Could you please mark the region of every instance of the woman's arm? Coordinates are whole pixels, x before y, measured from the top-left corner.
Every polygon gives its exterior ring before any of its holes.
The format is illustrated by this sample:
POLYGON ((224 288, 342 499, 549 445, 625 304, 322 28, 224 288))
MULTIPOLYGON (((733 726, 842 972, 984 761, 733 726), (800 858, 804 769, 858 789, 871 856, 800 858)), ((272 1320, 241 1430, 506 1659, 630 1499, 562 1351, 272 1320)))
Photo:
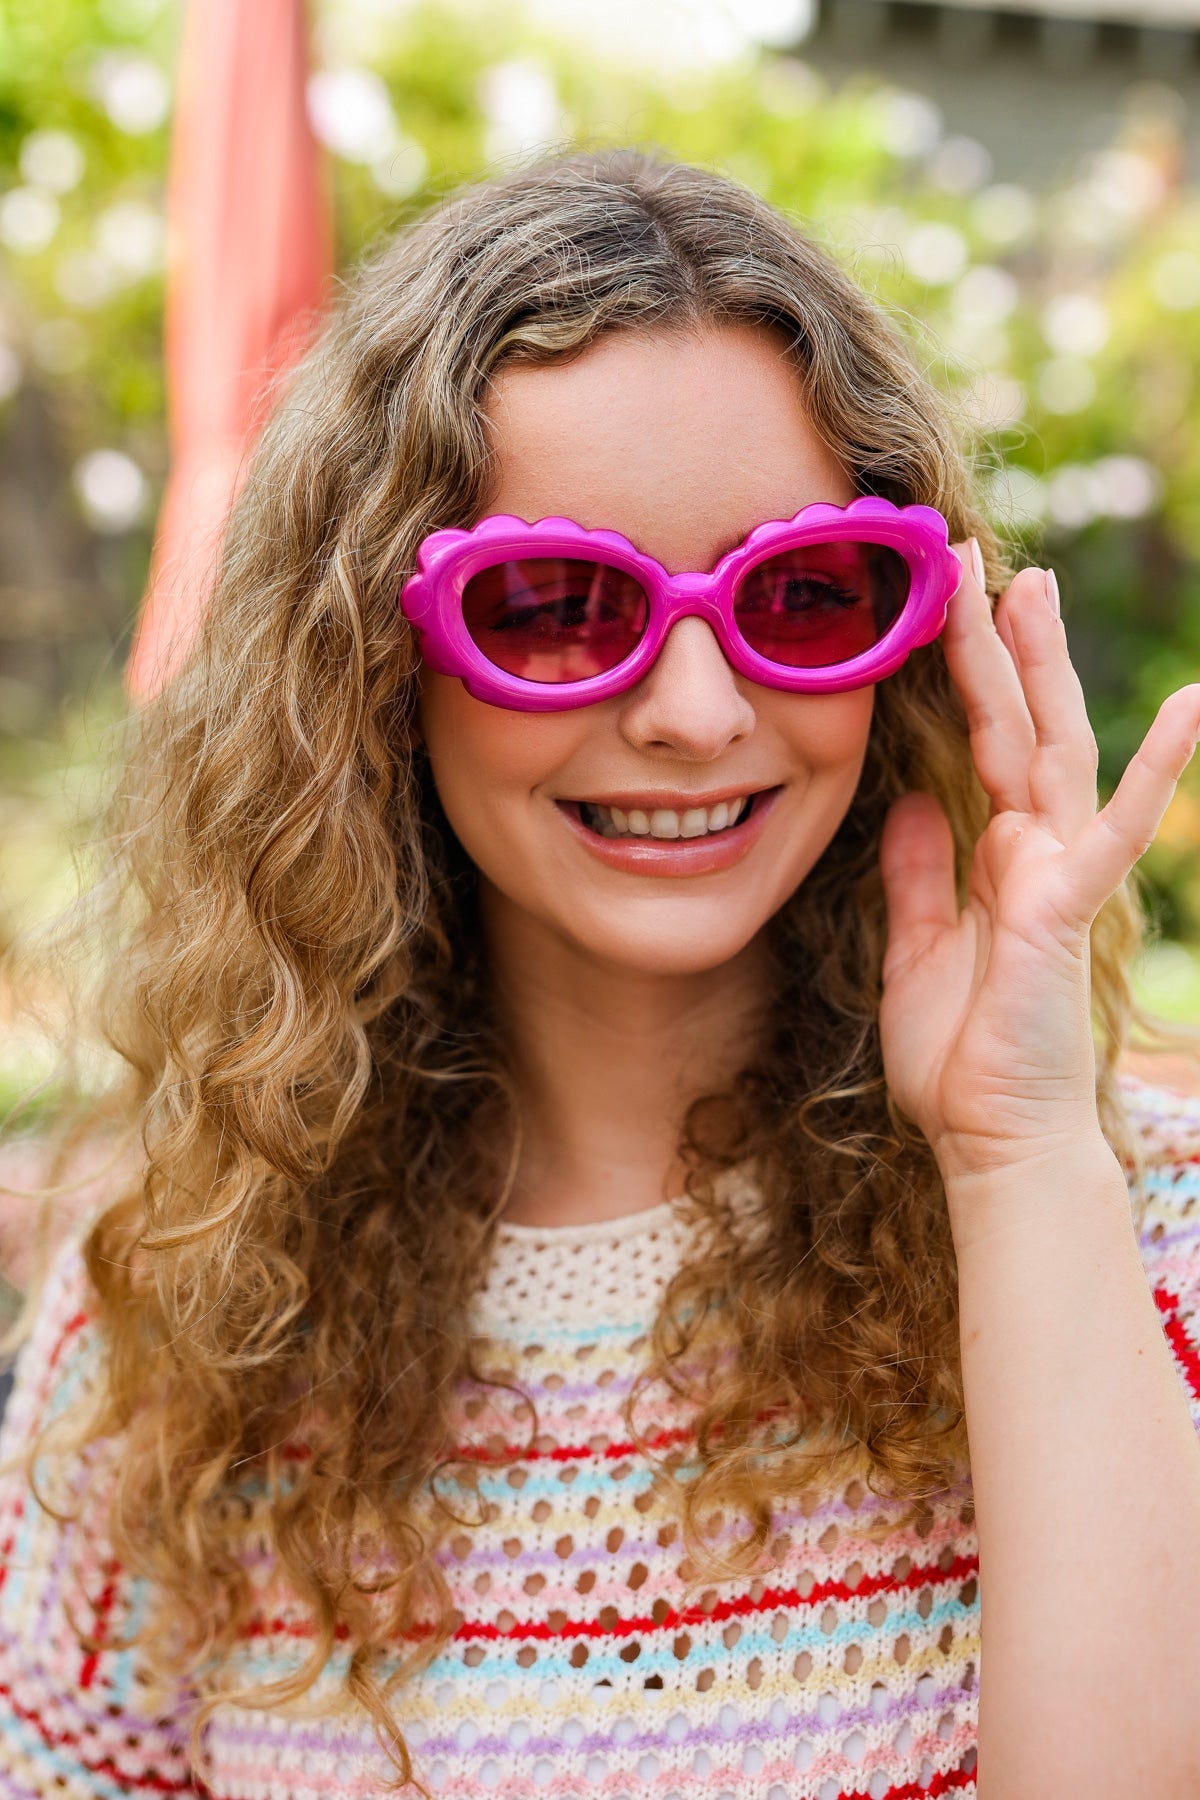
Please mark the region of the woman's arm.
POLYGON ((1136 1243, 1124 1174, 1108 1146, 1099 1138, 1070 1152, 949 1182, 947 1191, 958 1251, 963 1376, 980 1548, 982 1634, 979 1767, 981 1800, 1097 1799, 1200 1794, 1200 1447, 1136 1243))
POLYGON ((890 1090, 934 1148, 945 1185, 959 1266, 962 1362, 972 1473, 977 1496, 982 1616, 979 1777, 981 1800, 1123 1800, 1133 1796, 1200 1796, 1200 1449, 1137 1251, 1124 1177, 1099 1128, 1090 999, 1090 925, 1151 841, 1200 733, 1200 686, 1170 696, 1107 806, 1096 811, 1096 748, 1058 614, 1056 586, 1038 569, 1019 574, 992 613, 974 558, 949 614, 942 646, 966 711, 976 769, 991 802, 991 820, 976 846, 960 908, 949 824, 930 795, 907 795, 890 812, 880 851, 890 921, 880 1025, 890 1090))

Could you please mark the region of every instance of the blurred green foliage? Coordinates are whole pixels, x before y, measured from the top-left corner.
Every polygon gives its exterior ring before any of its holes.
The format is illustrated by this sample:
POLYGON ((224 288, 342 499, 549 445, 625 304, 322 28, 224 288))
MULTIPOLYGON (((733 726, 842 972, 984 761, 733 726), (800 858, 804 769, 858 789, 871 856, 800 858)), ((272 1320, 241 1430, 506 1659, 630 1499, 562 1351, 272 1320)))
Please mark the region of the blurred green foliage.
MULTIPOLYGON (((805 221, 909 328, 934 376, 958 398, 991 511, 1019 557, 1053 562, 1102 749, 1102 782, 1114 782, 1163 694, 1200 673, 1200 196, 1183 181, 1178 126, 1149 89, 1136 89, 1111 145, 1046 194, 992 182, 977 145, 946 135, 930 102, 866 75, 833 91, 799 58, 751 50, 718 68, 653 72, 621 66, 496 4, 428 0, 411 8, 328 0, 316 8, 313 115, 332 155, 340 265, 460 180, 509 161, 537 143, 638 141, 730 172, 805 221)), ((181 8, 171 0, 4 0, 0 12, 0 428, 31 386, 45 396, 61 446, 63 492, 127 593, 126 624, 134 615, 166 460, 161 338, 164 178, 181 8)), ((1200 938, 1200 808, 1194 784, 1176 803, 1144 868, 1168 934, 1200 938)))

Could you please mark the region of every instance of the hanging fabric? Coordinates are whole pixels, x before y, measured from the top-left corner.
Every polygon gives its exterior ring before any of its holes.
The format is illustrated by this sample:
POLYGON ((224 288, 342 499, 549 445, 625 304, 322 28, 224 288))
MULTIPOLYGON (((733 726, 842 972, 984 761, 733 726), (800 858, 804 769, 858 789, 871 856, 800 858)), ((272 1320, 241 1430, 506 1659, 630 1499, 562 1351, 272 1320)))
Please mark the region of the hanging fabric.
POLYGON ((167 201, 168 255, 165 320, 166 373, 172 465, 161 509, 149 580, 126 676, 129 692, 140 701, 150 697, 177 669, 193 640, 216 564, 225 519, 274 382, 308 342, 325 296, 332 265, 330 213, 320 160, 306 109, 308 54, 303 0, 190 0, 184 25, 167 201))

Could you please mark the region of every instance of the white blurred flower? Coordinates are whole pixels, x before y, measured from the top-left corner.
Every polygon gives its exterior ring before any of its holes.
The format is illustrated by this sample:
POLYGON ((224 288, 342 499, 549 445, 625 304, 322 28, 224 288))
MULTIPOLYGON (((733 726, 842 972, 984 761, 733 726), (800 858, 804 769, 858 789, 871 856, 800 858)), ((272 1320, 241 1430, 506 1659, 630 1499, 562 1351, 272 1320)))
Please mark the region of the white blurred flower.
POLYGON ((55 270, 54 281, 56 293, 71 306, 87 310, 94 310, 104 305, 112 296, 119 284, 117 274, 109 260, 97 251, 84 249, 69 252, 60 259, 55 270))
POLYGON ((398 138, 390 150, 371 164, 372 178, 378 190, 391 198, 405 198, 417 190, 426 176, 428 165, 426 153, 420 144, 406 135, 398 138))
POLYGON ((53 238, 60 222, 60 209, 55 199, 38 189, 30 187, 17 187, 9 190, 0 200, 0 239, 12 252, 35 253, 45 248, 53 238))
POLYGON ((1200 253, 1183 249, 1167 253, 1154 264, 1150 274, 1151 291, 1159 304, 1170 310, 1189 310, 1200 305, 1200 253))
POLYGON ((307 90, 308 113, 316 135, 330 149, 349 162, 372 165, 387 157, 398 140, 398 130, 388 89, 382 79, 372 71, 354 66, 316 71, 310 78, 307 90))
POLYGON ((1156 163, 1146 157, 1128 149, 1111 148, 1097 153, 1092 162, 1090 184, 1098 200, 1115 214, 1128 218, 1136 218, 1153 209, 1163 197, 1165 184, 1163 172, 1156 163))
POLYGON ((1084 411, 1095 398, 1097 387, 1095 375, 1087 362, 1075 357, 1061 356, 1043 363, 1038 371, 1037 388, 1039 401, 1045 410, 1058 415, 1068 415, 1084 411))
POLYGON ((784 117, 809 110, 824 93, 824 85, 820 77, 809 64, 794 56, 777 56, 764 63, 759 76, 759 92, 763 103, 769 112, 784 117))
POLYGON ((1053 197, 1050 206, 1055 236, 1085 246, 1106 247, 1127 237, 1131 229, 1160 203, 1165 193, 1165 175, 1156 162, 1132 150, 1113 148, 1093 155, 1083 176, 1053 197))
POLYGON ((1098 199, 1090 183, 1083 181, 1066 186, 1047 198, 1047 233, 1055 242, 1083 246, 1104 246, 1124 228, 1124 221, 1113 214, 1102 198, 1098 199))
POLYGON ((1162 492, 1162 478, 1158 469, 1144 459, 1129 455, 1115 455, 1100 460, 1092 467, 1093 494, 1100 510, 1112 517, 1130 519, 1143 517, 1154 509, 1162 492))
POLYGON ((901 251, 914 224, 912 216, 899 206, 887 206, 878 209, 864 220, 864 241, 882 246, 892 253, 901 251))
POLYGON ((480 84, 480 100, 487 123, 485 154, 491 160, 536 150, 553 141, 561 132, 562 121, 558 97, 550 76, 537 64, 526 59, 514 59, 493 66, 485 72, 480 84))
POLYGON ((1008 364, 1012 348, 1010 339, 1003 327, 982 323, 969 317, 957 318, 952 315, 943 324, 941 334, 949 349, 972 365, 997 373, 1008 364))
POLYGON ((942 126, 942 114, 933 102, 920 95, 899 91, 892 91, 877 95, 874 110, 876 135, 882 146, 898 157, 920 157, 930 153, 940 138, 942 126))
POLYGON ((101 214, 96 226, 96 241, 102 255, 126 278, 136 280, 156 271, 163 265, 164 223, 160 213, 142 201, 127 200, 114 203, 101 214))
POLYGON ((1007 271, 995 265, 981 263, 967 269, 953 291, 951 302, 954 313, 962 319, 985 325, 1001 323, 1011 315, 1019 302, 1019 287, 1015 278, 1007 271))
POLYGON ((111 122, 119 129, 130 135, 142 135, 157 129, 165 120, 169 112, 171 95, 168 77, 158 64, 143 54, 130 51, 110 51, 97 56, 91 71, 92 90, 111 122))
POLYGON ((23 177, 31 185, 56 194, 68 192, 77 185, 83 174, 85 165, 83 152, 77 140, 62 130, 40 130, 29 134, 22 142, 19 154, 19 166, 23 177))
POLYGON ((1054 296, 1046 305, 1041 315, 1041 328, 1047 344, 1061 356, 1087 357, 1096 354, 1108 340, 1110 327, 1108 315, 1102 303, 1095 296, 1085 293, 1067 293, 1054 296))
POLYGON ((1047 483, 1047 507, 1049 518, 1056 524, 1068 529, 1079 529, 1092 522, 1098 512, 1093 474, 1088 467, 1066 463, 1056 470, 1047 483))
POLYGON ((968 260, 968 245, 961 232, 948 223, 929 221, 917 225, 909 235, 905 248, 905 257, 908 268, 915 278, 928 286, 941 286, 955 281, 962 275, 968 260))
MULTIPOLYGON (((692 41, 687 47, 694 57, 698 51, 700 62, 711 66, 729 62, 744 54, 749 42, 746 32, 737 23, 728 7, 719 0, 706 0, 698 6, 694 0, 689 0, 683 10, 683 19, 675 19, 676 31, 671 60, 678 61, 680 51, 679 26, 683 26, 692 41)), ((561 0, 553 10, 556 24, 562 15, 561 0)), ((644 4, 638 9, 644 14, 650 10, 644 4)), ((601 8, 600 18, 608 17, 601 8)), ((679 12, 676 7, 668 11, 679 12)))
POLYGON ((726 4, 735 24, 751 41, 773 48, 785 48, 797 44, 809 35, 816 21, 816 0, 726 0, 726 4))
POLYGON ((1029 471, 1018 466, 1005 465, 986 479, 984 490, 986 507, 991 516, 1019 528, 1040 523, 1046 518, 1047 498, 1044 484, 1029 471))
POLYGON ((22 373, 20 359, 10 345, 0 342, 0 402, 7 400, 16 392, 20 385, 22 373))
POLYGON ((996 431, 1012 426, 1020 420, 1025 410, 1026 394, 1023 385, 1014 378, 1001 375, 988 375, 975 382, 967 396, 967 411, 974 423, 985 430, 996 431))
POLYGON ((977 140, 965 135, 951 135, 935 148, 927 164, 927 171, 933 183, 946 192, 958 195, 972 194, 990 179, 993 167, 991 153, 977 140))
POLYGON ((73 484, 89 522, 95 530, 108 534, 118 534, 128 529, 142 516, 147 498, 147 484, 142 471, 134 460, 124 452, 112 449, 99 449, 84 456, 76 463, 72 476, 73 484))
POLYGON ((1029 191, 1015 184, 997 184, 983 190, 974 200, 971 207, 971 223, 979 235, 999 247, 1017 244, 1031 235, 1037 223, 1037 203, 1029 191))

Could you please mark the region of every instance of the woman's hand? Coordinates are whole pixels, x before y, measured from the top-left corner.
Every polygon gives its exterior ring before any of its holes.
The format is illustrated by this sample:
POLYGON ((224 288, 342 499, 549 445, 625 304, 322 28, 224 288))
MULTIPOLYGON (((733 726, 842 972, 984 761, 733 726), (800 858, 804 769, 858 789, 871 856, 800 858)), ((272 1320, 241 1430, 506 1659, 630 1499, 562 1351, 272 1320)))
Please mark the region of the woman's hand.
POLYGON ((896 801, 885 824, 880 856, 890 922, 880 1026, 888 1085, 898 1105, 924 1132, 948 1181, 1003 1169, 1021 1169, 1099 1139, 1089 988, 1089 929, 1097 913, 1149 846, 1200 734, 1200 684, 1181 689, 1166 700, 1108 805, 1097 812, 1095 743, 1059 617, 1054 579, 1033 568, 1018 574, 991 614, 974 545, 957 547, 966 569, 942 639, 948 666, 965 705, 975 768, 991 800, 992 817, 973 854, 965 907, 957 905, 950 829, 938 801, 923 793, 896 801))

